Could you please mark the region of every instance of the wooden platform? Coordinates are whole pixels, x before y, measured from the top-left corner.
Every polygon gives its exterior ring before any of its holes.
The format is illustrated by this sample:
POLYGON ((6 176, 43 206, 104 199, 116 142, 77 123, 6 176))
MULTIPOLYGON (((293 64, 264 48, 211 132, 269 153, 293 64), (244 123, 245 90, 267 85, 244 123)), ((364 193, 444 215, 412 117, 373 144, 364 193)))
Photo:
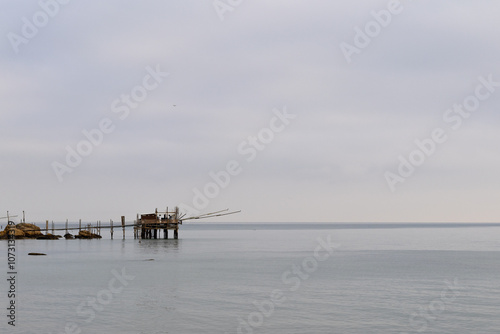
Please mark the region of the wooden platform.
POLYGON ((179 210, 177 206, 174 211, 169 211, 161 212, 156 211, 152 214, 142 214, 137 220, 137 226, 134 232, 134 236, 136 239, 139 232, 142 239, 158 239, 160 236, 162 229, 163 231, 163 238, 168 240, 168 230, 172 230, 174 231, 173 235, 174 239, 178 239, 178 233, 179 227, 182 223, 182 220, 179 219, 179 210))

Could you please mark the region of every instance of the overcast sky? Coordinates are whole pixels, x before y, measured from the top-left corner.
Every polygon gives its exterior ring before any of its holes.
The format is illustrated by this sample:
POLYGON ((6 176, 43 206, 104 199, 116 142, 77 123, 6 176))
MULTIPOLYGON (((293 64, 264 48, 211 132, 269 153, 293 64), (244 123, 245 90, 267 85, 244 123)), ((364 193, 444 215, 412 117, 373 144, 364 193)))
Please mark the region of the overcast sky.
POLYGON ((498 190, 500 186, 499 123, 500 80, 499 3, 492 1, 311 1, 215 0, 141 1, 10 1, 0 3, 1 51, 0 211, 19 215, 25 209, 28 221, 117 220, 124 214, 131 221, 137 214, 179 205, 195 214, 229 208, 243 213, 210 221, 270 222, 499 222, 498 190), (215 184, 211 172, 220 175, 215 184))

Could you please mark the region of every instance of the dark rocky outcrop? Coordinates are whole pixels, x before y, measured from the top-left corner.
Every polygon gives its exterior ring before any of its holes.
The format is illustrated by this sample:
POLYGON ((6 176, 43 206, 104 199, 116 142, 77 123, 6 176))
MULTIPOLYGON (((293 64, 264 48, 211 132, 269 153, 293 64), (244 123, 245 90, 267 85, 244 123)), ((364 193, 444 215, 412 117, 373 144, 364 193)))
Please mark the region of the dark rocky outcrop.
POLYGON ((37 239, 42 240, 57 240, 62 237, 59 235, 55 235, 48 233, 50 234, 44 235, 37 237, 37 239))
POLYGON ((83 230, 79 232, 79 234, 74 236, 74 238, 79 239, 98 239, 102 238, 100 235, 92 233, 88 231, 84 230, 83 230))
POLYGON ((0 239, 7 239, 9 238, 9 234, 13 234, 14 235, 16 239, 24 239, 25 237, 25 233, 20 229, 18 229, 14 226, 16 225, 9 225, 4 229, 5 230, 0 232, 0 239))
POLYGON ((24 239, 28 238, 35 239, 43 235, 39 227, 33 224, 25 223, 21 223, 16 225, 7 225, 4 231, 0 231, 0 239, 8 239, 9 233, 13 233, 16 239, 24 239))
MULTIPOLYGON (((9 239, 9 233, 13 233, 16 239, 29 239, 52 240, 56 240, 62 237, 59 235, 55 235, 48 233, 46 235, 42 233, 40 228, 33 224, 25 223, 21 223, 16 225, 7 225, 4 231, 0 231, 0 239, 9 239)), ((102 238, 100 235, 92 233, 83 229, 78 235, 73 236, 72 234, 68 233, 64 235, 64 239, 98 239, 102 238)))

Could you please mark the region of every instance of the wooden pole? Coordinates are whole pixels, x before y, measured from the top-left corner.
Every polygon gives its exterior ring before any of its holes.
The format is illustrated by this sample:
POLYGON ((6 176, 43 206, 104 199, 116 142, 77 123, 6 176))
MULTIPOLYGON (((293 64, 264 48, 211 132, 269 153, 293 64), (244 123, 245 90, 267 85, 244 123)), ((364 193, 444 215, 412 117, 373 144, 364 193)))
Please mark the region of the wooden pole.
POLYGON ((142 233, 143 230, 142 225, 142 219, 141 222, 140 227, 138 224, 138 228, 140 228, 140 230, 138 230, 138 234, 139 242, 140 244, 143 238, 143 233, 142 235, 143 231, 142 233))
POLYGON ((122 229, 123 233, 123 240, 125 240, 125 216, 121 216, 122 229))
POLYGON ((66 234, 68 234, 68 219, 66 219, 66 223, 65 226, 66 230, 66 234))
POLYGON ((23 223, 25 223, 25 212, 23 209, 23 223))
POLYGON ((81 219, 79 219, 79 232, 81 232, 81 219))
POLYGON ((50 234, 49 233, 49 224, 48 226, 49 223, 47 219, 46 221, 46 235, 50 234))
POLYGON ((178 219, 179 209, 177 206, 175 209, 174 223, 175 222, 174 239, 178 239, 178 227, 179 229, 178 223, 178 219))
POLYGON ((145 229, 144 222, 141 217, 141 223, 140 227, 141 229, 140 233, 141 235, 141 239, 145 239, 145 229))
POLYGON ((51 223, 52 227, 52 234, 54 234, 54 230, 55 232, 54 227, 54 223, 53 220, 51 223))
POLYGON ((139 216, 140 215, 136 214, 136 219, 134 223, 134 239, 137 239, 138 237, 138 226, 139 216))
POLYGON ((110 220, 110 224, 111 228, 110 226, 111 239, 113 240, 113 232, 114 234, 113 227, 113 222, 114 221, 110 220))

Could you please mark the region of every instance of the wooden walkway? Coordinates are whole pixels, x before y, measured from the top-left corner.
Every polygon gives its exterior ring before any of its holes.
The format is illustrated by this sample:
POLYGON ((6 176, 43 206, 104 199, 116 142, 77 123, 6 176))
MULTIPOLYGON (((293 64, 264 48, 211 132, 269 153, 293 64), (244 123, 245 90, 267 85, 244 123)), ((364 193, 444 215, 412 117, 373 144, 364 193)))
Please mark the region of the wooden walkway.
MULTIPOLYGON (((156 209, 154 213, 137 215, 137 219, 131 224, 125 223, 125 216, 121 216, 121 224, 115 225, 112 219, 108 225, 102 225, 101 221, 97 221, 96 225, 88 224, 82 227, 82 221, 80 218, 78 227, 70 227, 67 219, 65 228, 54 228, 54 222, 52 222, 52 228, 49 228, 49 221, 46 219, 46 228, 37 230, 48 234, 50 230, 53 235, 57 231, 65 231, 67 235, 71 231, 77 230, 80 232, 84 231, 101 236, 101 229, 110 229, 111 240, 114 238, 114 228, 122 228, 123 239, 125 239, 126 231, 126 227, 133 227, 133 231, 134 239, 156 239, 161 238, 160 233, 163 229, 163 239, 168 239, 169 235, 168 231, 173 230, 173 239, 178 239, 179 233, 179 227, 184 220, 188 220, 201 219, 228 215, 242 212, 238 211, 228 212, 228 209, 186 218, 184 214, 179 213, 179 208, 175 207, 174 211, 169 211, 167 206, 166 211, 161 212, 156 209)), ((9 216, 7 211, 7 217, 1 217, 4 218, 18 217, 16 216, 9 216)), ((24 211, 22 221, 25 222, 24 211)))

